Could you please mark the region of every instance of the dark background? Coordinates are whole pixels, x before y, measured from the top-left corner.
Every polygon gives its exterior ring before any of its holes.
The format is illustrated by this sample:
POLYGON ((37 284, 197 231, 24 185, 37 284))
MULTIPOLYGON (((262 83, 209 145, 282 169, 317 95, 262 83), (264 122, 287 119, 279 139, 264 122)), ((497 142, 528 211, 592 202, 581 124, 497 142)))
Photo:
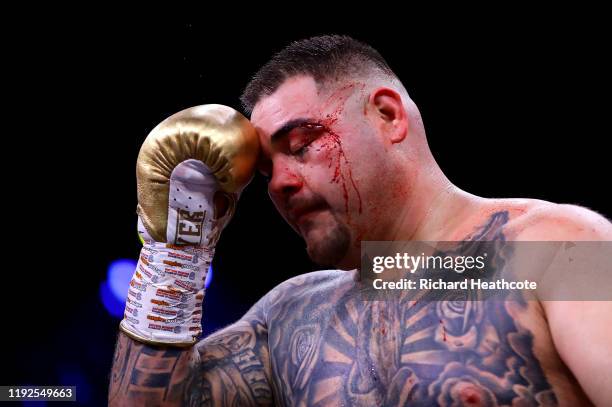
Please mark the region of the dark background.
MULTIPOLYGON (((610 201, 609 102, 609 31, 593 15, 575 14, 569 9, 564 16, 519 12, 504 21, 498 13, 482 18, 422 21, 419 15, 406 15, 403 21, 327 19, 316 15, 302 23, 293 17, 262 19, 249 23, 234 20, 229 11, 216 16, 187 12, 179 19, 162 20, 101 18, 32 21, 10 33, 8 63, 17 71, 6 79, 14 89, 5 129, 5 164, 7 170, 5 234, 10 244, 5 246, 4 313, 5 361, 0 385, 77 385, 81 402, 104 406, 118 323, 102 306, 98 290, 113 259, 137 258, 135 162, 140 145, 153 126, 176 111, 198 104, 218 103, 239 107, 238 97, 249 78, 271 55, 292 40, 323 33, 346 33, 371 44, 387 59, 421 110, 433 154, 451 181, 464 190, 486 197, 527 197, 583 205, 612 218, 610 201), (577 20, 588 24, 578 29, 577 20)), ((236 216, 222 236, 214 262, 214 278, 206 297, 204 322, 207 333, 238 319, 260 296, 285 279, 314 269, 305 253, 301 239, 283 222, 268 199, 264 180, 257 176, 242 196, 236 216)))

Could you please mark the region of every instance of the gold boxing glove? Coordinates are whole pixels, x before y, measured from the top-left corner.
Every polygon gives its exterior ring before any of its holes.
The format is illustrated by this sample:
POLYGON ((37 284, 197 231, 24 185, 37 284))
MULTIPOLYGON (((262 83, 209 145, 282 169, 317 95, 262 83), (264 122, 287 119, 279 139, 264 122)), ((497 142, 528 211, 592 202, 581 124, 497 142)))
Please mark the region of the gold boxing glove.
POLYGON ((141 147, 137 162, 138 230, 144 243, 136 270, 130 284, 124 317, 120 326, 123 331, 134 339, 148 343, 182 345, 193 344, 201 332, 201 308, 204 292, 204 282, 221 231, 233 215, 239 194, 252 178, 259 149, 256 131, 245 117, 235 110, 224 105, 203 105, 184 110, 166 119, 151 131, 141 147))
MULTIPOLYGON (((178 165, 188 160, 196 160, 204 164, 218 185, 220 190, 226 192, 230 202, 230 213, 233 209, 236 197, 252 178, 259 147, 256 131, 245 117, 233 109, 222 105, 203 105, 184 110, 170 117, 153 129, 141 147, 137 163, 138 214, 146 231, 154 241, 181 244, 180 229, 176 230, 174 221, 170 226, 167 220, 176 216, 180 218, 179 212, 185 208, 170 199, 170 179, 178 165), (175 233, 171 234, 167 231, 172 229, 175 233)), ((201 212, 198 207, 187 208, 193 212, 201 212)), ((192 244, 195 239, 186 239, 192 244)), ((176 175, 178 180, 182 175, 176 175)))

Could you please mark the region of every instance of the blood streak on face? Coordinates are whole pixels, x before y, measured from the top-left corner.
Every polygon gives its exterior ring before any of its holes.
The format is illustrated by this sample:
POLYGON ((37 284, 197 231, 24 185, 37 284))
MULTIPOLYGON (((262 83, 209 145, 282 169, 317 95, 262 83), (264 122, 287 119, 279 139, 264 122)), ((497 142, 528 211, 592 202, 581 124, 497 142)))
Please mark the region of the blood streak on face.
POLYGON ((347 223, 351 224, 351 218, 349 208, 349 188, 347 185, 349 182, 357 197, 359 215, 363 210, 363 205, 361 195, 352 173, 351 164, 347 157, 342 145, 342 140, 339 134, 332 130, 332 126, 337 123, 341 114, 344 111, 347 98, 353 93, 356 87, 363 91, 365 84, 351 83, 340 88, 331 94, 322 107, 322 112, 331 108, 332 112, 326 114, 324 120, 321 124, 328 136, 323 139, 318 151, 322 149, 329 151, 329 168, 334 167, 333 174, 330 183, 341 184, 345 206, 345 210, 347 217, 347 223))
POLYGON ((329 126, 324 125, 325 131, 328 135, 318 149, 324 149, 329 151, 333 151, 337 152, 329 157, 329 168, 334 167, 333 176, 332 174, 331 182, 340 184, 342 187, 345 204, 345 211, 347 215, 347 222, 350 223, 351 219, 349 209, 349 197, 347 185, 347 178, 355 192, 358 200, 358 210, 361 215, 363 209, 361 195, 352 174, 351 165, 343 149, 340 136, 328 127, 329 126), (342 170, 344 165, 345 171, 342 170))

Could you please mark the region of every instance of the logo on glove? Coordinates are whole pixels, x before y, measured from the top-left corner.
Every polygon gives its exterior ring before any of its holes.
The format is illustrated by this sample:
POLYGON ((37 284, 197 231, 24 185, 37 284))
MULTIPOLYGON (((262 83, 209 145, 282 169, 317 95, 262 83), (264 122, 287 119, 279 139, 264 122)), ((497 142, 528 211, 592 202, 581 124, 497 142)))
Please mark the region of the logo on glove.
POLYGON ((187 210, 180 209, 178 210, 177 225, 177 235, 175 240, 177 244, 186 245, 192 245, 201 244, 203 224, 205 216, 205 212, 191 212, 187 210))

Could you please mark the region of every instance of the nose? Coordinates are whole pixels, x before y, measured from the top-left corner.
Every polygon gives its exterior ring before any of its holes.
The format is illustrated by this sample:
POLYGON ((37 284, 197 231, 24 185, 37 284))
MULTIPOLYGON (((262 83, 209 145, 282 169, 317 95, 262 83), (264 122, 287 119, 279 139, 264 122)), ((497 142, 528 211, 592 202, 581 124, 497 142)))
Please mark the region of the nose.
POLYGON ((272 177, 268 185, 268 189, 269 193, 273 199, 285 199, 298 192, 303 186, 303 179, 296 166, 283 159, 278 159, 273 164, 272 177))

